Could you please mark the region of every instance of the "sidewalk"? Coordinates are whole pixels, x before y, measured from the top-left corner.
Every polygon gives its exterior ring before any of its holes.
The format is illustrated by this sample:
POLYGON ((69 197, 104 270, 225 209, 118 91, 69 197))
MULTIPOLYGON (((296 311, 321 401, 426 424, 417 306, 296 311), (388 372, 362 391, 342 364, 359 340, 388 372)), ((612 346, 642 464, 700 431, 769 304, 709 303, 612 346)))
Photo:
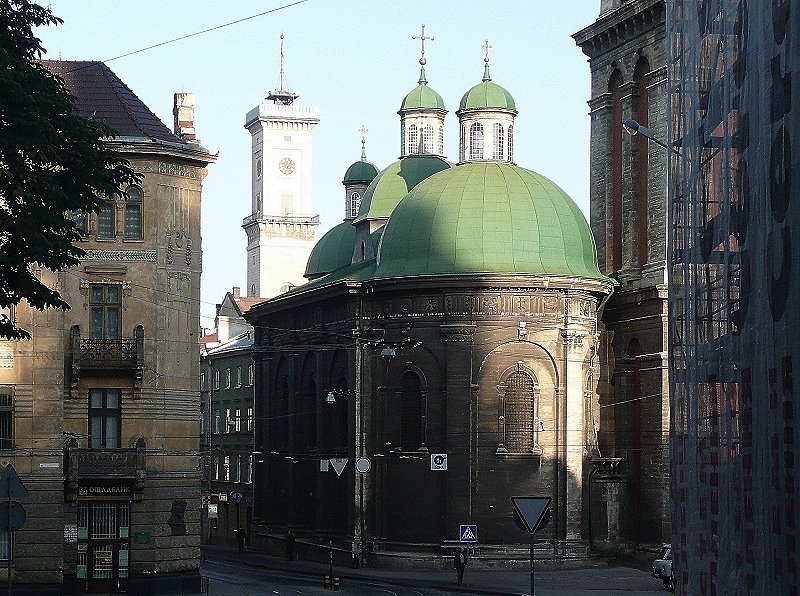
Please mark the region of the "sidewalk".
MULTIPOLYGON (((425 588, 500 596, 517 596, 530 593, 530 571, 487 570, 466 568, 463 585, 457 586, 455 570, 446 571, 394 570, 366 568, 356 569, 334 565, 333 573, 344 581, 348 579, 370 579, 385 583, 412 588, 425 588)), ((590 567, 556 570, 535 570, 537 590, 550 587, 567 586, 576 590, 602 590, 613 593, 642 592, 664 593, 657 581, 652 579, 647 572, 629 567, 601 565, 594 565, 590 567)), ((297 575, 321 577, 329 573, 329 564, 308 561, 289 561, 283 558, 268 556, 249 550, 239 553, 237 549, 208 545, 203 547, 204 556, 207 560, 240 564, 251 567, 281 571, 297 575)))

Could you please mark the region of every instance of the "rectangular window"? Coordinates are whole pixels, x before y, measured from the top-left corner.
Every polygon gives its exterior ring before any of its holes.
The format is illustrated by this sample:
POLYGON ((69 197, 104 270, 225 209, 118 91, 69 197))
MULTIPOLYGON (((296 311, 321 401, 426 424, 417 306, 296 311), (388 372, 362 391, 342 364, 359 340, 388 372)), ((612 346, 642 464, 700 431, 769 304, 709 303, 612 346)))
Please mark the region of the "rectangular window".
POLYGON ((254 460, 253 455, 249 455, 248 462, 246 481, 248 483, 252 483, 253 481, 253 468, 254 460))
POLYGON ((236 379, 236 387, 238 388, 242 386, 242 370, 241 366, 237 366, 236 379))
POLYGON ((13 387, 7 386, 0 386, 0 450, 10 450, 14 448, 13 425, 13 387))
POLYGON ((219 434, 220 432, 220 412, 218 408, 214 413, 214 417, 213 432, 215 434, 219 434))
POLYGON ((90 289, 90 334, 92 339, 119 339, 121 324, 121 286, 112 284, 91 284, 90 289))
POLYGON ((231 385, 231 369, 227 367, 225 374, 225 390, 230 389, 231 385))
POLYGON ((114 215, 115 206, 113 201, 105 201, 102 206, 97 216, 98 224, 98 229, 97 236, 100 238, 112 238, 115 236, 114 215))
POLYGON ((230 465, 230 456, 225 455, 223 459, 223 481, 230 481, 230 472, 231 474, 230 465))
POLYGON ((293 194, 281 194, 281 215, 291 215, 293 212, 293 194))
POLYGON ((85 238, 88 234, 88 217, 86 212, 82 211, 77 211, 72 213, 72 220, 74 223, 82 238, 85 238))
POLYGON ((253 429, 254 415, 253 407, 248 407, 247 410, 247 425, 246 430, 248 431, 252 431, 253 429))
POLYGON ((214 458, 214 464, 213 479, 216 480, 220 480, 220 459, 218 458, 214 458))
POLYGON ((241 457, 238 453, 235 457, 234 461, 233 482, 241 482, 241 457))
POLYGON ((226 408, 225 433, 227 433, 231 432, 231 430, 233 422, 232 415, 232 411, 230 408, 226 408))
POLYGON ((91 389, 89 395, 89 448, 119 448, 121 444, 121 389, 91 389))
POLYGON ((213 389, 218 390, 220 387, 220 371, 218 370, 214 370, 214 372, 213 389))
POLYGON ((201 391, 207 390, 206 389, 206 376, 205 372, 201 372, 200 375, 200 387, 201 391))
POLYGON ((143 239, 142 222, 142 192, 136 187, 129 187, 127 190, 127 197, 125 203, 125 208, 124 235, 125 239, 143 239))
POLYGON ((253 385, 254 379, 254 364, 250 364, 248 368, 248 379, 247 386, 249 387, 253 385))
POLYGON ((241 432, 241 409, 237 408, 235 411, 235 431, 237 432, 241 432))

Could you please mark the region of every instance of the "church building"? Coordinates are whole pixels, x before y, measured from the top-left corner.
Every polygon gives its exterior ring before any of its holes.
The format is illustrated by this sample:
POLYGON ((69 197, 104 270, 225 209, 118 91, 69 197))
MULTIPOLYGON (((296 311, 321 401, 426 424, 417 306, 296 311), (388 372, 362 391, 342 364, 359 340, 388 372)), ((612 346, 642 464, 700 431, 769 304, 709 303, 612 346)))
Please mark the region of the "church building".
POLYGON ((443 561, 460 542, 462 525, 476 528, 479 559, 528 558, 529 535, 514 522, 512 496, 537 496, 551 499, 549 523, 536 534, 538 556, 585 557, 590 526, 604 523, 590 513, 600 413, 596 390, 599 373, 599 314, 617 283, 599 271, 594 239, 586 219, 574 201, 550 179, 514 163, 514 122, 518 112, 512 94, 492 80, 487 52, 479 82, 464 93, 456 111, 460 134, 457 164, 445 160, 445 101, 427 84, 424 33, 419 81, 400 103, 401 158, 380 171, 362 155, 345 173, 345 219, 320 238, 307 260, 307 283, 252 307, 245 316, 255 329, 257 463, 254 470, 254 515, 250 544, 268 551, 283 552, 287 535, 301 557, 332 548, 335 563, 385 565, 413 551, 415 561, 443 561))

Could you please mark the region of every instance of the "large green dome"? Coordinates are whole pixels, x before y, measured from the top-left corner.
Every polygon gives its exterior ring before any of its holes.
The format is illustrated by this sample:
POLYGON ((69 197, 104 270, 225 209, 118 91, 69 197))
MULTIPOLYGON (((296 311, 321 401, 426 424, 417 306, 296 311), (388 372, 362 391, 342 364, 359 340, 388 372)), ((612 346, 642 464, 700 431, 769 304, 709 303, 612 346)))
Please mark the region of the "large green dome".
POLYGON ((402 102, 400 110, 417 109, 436 109, 445 110, 444 102, 441 96, 427 85, 427 81, 425 77, 424 66, 421 70, 418 86, 408 93, 402 102))
POLYGON ((375 276, 379 278, 422 275, 477 274, 481 273, 508 274, 566 275, 597 279, 607 279, 598 271, 595 244, 585 217, 571 198, 553 182, 541 175, 508 163, 480 162, 461 165, 437 174, 420 183, 399 203, 385 226, 378 252, 375 276))
POLYGON ((357 223, 365 219, 384 219, 388 218, 401 199, 412 189, 423 180, 440 171, 452 167, 452 164, 441 158, 429 155, 411 155, 395 162, 379 173, 373 180, 365 191, 361 202, 359 212, 353 223, 357 223))
POLYGON ((379 171, 377 167, 372 163, 362 159, 351 164, 348 168, 343 179, 343 183, 364 182, 370 182, 378 175, 379 171))
POLYGON ((488 63, 485 66, 485 72, 482 82, 468 90, 461 99, 459 110, 472 109, 498 108, 516 111, 515 101, 509 92, 502 87, 492 82, 490 77, 488 63))
POLYGON ((355 241, 356 230, 350 221, 345 221, 330 229, 315 245, 310 253, 304 275, 307 279, 312 280, 342 268, 351 264, 355 241))

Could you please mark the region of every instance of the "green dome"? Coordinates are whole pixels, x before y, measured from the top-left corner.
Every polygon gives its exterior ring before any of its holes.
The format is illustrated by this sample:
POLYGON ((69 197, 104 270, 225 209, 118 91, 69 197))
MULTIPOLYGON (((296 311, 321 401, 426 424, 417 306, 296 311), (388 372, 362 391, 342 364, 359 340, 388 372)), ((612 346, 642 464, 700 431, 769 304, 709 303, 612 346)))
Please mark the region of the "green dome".
POLYGON ((345 174, 343 181, 343 183, 364 182, 370 182, 377 176, 379 171, 377 167, 372 163, 362 159, 350 165, 345 174))
POLYGON ((425 77, 424 66, 421 70, 420 78, 418 82, 418 86, 406 95, 401 105, 400 110, 415 109, 438 109, 445 110, 444 102, 441 96, 427 85, 427 81, 425 77))
POLYGON ((459 110, 470 109, 499 108, 517 111, 514 100, 510 93, 502 87, 492 82, 489 73, 488 62, 485 66, 485 72, 482 82, 475 86, 465 93, 461 100, 459 110))
POLYGON ((350 221, 345 221, 335 226, 322 236, 310 253, 304 275, 307 279, 311 280, 342 268, 351 264, 355 241, 356 230, 350 221))
POLYGON ((508 163, 480 162, 460 165, 431 177, 418 185, 397 206, 384 229, 377 257, 376 278, 424 275, 467 274, 474 273, 564 275, 596 279, 607 279, 598 270, 594 240, 582 212, 565 192, 544 176, 508 163))
POLYGON ((440 171, 452 167, 452 164, 441 158, 429 155, 411 155, 395 162, 386 168, 375 177, 365 191, 361 202, 359 212, 353 223, 368 219, 383 219, 388 218, 401 199, 412 189, 423 180, 440 171))

